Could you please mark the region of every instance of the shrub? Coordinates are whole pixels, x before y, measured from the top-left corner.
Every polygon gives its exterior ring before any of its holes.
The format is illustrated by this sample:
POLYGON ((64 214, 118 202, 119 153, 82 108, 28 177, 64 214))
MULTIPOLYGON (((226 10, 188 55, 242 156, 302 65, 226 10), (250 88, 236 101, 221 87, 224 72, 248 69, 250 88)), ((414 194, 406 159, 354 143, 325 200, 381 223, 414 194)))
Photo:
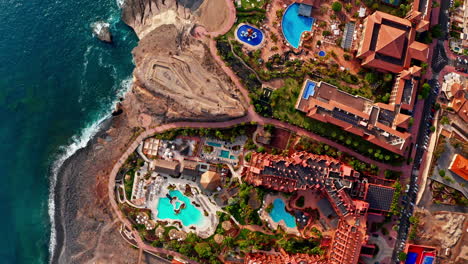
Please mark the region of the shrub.
POLYGON ((342 9, 342 5, 341 3, 336 1, 336 3, 335 1, 332 5, 332 10, 336 12, 340 12, 342 9))
POLYGON ((325 36, 330 36, 331 34, 331 32, 326 30, 324 31, 323 31, 322 35, 325 36))

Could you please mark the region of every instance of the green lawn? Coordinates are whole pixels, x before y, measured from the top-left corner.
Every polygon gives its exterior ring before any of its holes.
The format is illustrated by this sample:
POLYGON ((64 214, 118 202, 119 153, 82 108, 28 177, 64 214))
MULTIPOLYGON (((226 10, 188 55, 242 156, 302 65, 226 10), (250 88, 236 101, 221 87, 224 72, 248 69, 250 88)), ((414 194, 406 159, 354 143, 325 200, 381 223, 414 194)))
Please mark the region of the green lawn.
POLYGON ((324 123, 308 117, 303 113, 295 109, 295 105, 301 88, 300 84, 294 79, 288 78, 285 82, 284 86, 274 91, 271 97, 272 114, 274 118, 281 120, 306 129, 316 134, 326 137, 343 145, 353 149, 362 154, 370 157, 373 159, 394 164, 398 164, 402 162, 402 157, 398 155, 377 146, 353 134, 344 131, 340 128, 332 124, 324 123))
MULTIPOLYGON (((262 8, 268 0, 258 0, 260 1, 254 0, 241 0, 241 6, 237 6, 239 8, 247 9, 258 8, 262 8)), ((238 2, 238 1, 239 0, 235 0, 236 6, 238 2)))

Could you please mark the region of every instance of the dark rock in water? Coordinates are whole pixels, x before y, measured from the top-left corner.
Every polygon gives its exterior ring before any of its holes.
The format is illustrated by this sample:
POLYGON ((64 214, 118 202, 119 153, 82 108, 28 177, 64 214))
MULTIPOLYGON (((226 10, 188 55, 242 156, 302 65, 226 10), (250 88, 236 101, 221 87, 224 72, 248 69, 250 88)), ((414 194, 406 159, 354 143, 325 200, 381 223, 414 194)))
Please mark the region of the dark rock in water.
POLYGON ((116 109, 112 112, 112 116, 117 116, 123 113, 123 109, 121 103, 119 103, 116 105, 116 109))
POLYGON ((110 24, 103 21, 99 21, 97 22, 96 22, 91 25, 93 30, 93 34, 100 40, 107 43, 112 43, 112 35, 110 31, 110 24))
POLYGON ((117 116, 123 113, 123 110, 120 108, 112 112, 112 116, 117 116))

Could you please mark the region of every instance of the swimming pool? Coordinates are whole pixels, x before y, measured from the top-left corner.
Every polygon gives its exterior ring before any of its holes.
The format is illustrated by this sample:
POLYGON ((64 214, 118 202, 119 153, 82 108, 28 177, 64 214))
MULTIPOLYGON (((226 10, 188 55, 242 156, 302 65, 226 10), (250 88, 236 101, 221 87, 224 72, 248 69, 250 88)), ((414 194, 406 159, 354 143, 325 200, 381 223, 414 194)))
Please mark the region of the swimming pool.
POLYGON ((237 38, 242 42, 243 42, 252 46, 258 46, 263 40, 263 33, 258 29, 252 26, 245 24, 244 24, 237 28, 236 34, 237 38))
POLYGON ((298 13, 299 7, 299 3, 294 3, 288 7, 285 12, 282 19, 282 28, 283 34, 289 44, 295 48, 298 48, 301 38, 303 32, 307 31, 311 31, 314 20, 313 18, 301 16, 298 13))
POLYGON ((305 89, 304 90, 303 94, 303 98, 307 100, 309 97, 314 95, 316 83, 311 81, 307 80, 305 89))
POLYGON ((318 54, 320 57, 324 57, 326 54, 326 52, 324 51, 319 51, 318 54))
POLYGON ((220 153, 219 157, 225 158, 229 158, 230 156, 230 152, 225 150, 221 150, 220 153))
POLYGON ((215 147, 221 147, 222 145, 220 143, 210 142, 206 142, 207 145, 215 147))
POLYGON ((194 225, 198 225, 202 223, 202 215, 201 211, 194 206, 191 202, 189 198, 185 196, 178 190, 170 190, 169 193, 171 197, 176 197, 179 199, 175 203, 175 205, 170 202, 169 198, 165 197, 159 198, 157 209, 158 211, 157 218, 162 219, 167 219, 180 220, 184 226, 194 225), (185 208, 180 210, 179 214, 175 214, 174 209, 179 208, 183 201, 185 204, 185 208))
POLYGON ((294 216, 293 216, 285 210, 285 204, 283 200, 279 198, 276 198, 273 202, 273 208, 271 212, 270 211, 270 215, 274 222, 278 223, 279 221, 284 220, 285 223, 287 227, 292 228, 296 227, 296 222, 294 216))
POLYGON ((425 256, 423 260, 422 264, 432 264, 434 261, 434 257, 432 256, 425 256))

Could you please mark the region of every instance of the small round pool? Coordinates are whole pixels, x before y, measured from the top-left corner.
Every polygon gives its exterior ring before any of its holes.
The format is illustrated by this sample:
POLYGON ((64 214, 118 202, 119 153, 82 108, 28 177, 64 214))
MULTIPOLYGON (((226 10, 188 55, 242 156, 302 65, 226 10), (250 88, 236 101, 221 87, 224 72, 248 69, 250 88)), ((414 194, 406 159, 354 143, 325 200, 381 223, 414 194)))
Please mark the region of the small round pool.
POLYGON ((283 34, 285 38, 290 45, 295 48, 299 47, 300 42, 303 32, 311 31, 314 20, 315 19, 311 17, 299 16, 299 3, 292 3, 286 10, 283 16, 282 21, 282 28, 283 34))
POLYGON ((256 47, 260 45, 263 41, 264 37, 262 31, 252 26, 245 24, 241 24, 237 29, 236 31, 236 35, 238 40, 253 47, 256 47))
POLYGON ((320 57, 324 57, 326 54, 326 52, 324 51, 319 51, 318 54, 320 57))

